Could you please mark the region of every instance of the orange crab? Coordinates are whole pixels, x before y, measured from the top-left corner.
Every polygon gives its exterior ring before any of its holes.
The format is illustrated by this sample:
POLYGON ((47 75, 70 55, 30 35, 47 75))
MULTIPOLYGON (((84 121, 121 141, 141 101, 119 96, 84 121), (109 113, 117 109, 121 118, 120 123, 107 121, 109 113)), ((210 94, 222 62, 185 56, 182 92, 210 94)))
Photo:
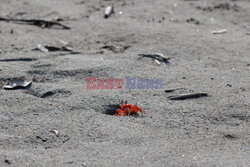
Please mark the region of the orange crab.
POLYGON ((129 104, 127 104, 127 99, 124 104, 122 99, 121 104, 121 109, 116 109, 116 113, 113 115, 118 116, 118 115, 123 116, 128 116, 134 114, 135 114, 139 111, 143 113, 144 114, 146 114, 146 112, 142 109, 135 105, 129 104))

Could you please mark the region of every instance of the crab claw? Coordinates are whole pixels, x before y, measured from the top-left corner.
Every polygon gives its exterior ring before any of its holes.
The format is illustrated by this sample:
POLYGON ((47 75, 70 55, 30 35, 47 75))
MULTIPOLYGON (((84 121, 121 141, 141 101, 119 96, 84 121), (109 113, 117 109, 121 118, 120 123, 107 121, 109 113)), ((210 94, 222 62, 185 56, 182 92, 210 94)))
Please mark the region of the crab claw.
POLYGON ((123 116, 127 116, 128 112, 127 110, 124 111, 120 109, 117 109, 116 112, 115 116, 119 116, 117 115, 123 116))

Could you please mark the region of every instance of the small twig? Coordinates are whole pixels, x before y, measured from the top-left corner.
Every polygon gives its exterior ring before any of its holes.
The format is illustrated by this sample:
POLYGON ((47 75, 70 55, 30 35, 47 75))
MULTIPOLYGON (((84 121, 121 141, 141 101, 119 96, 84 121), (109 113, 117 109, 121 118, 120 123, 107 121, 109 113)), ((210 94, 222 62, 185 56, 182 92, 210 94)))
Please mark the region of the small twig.
POLYGON ((165 90, 165 93, 169 93, 173 92, 177 90, 184 89, 182 88, 178 88, 176 89, 169 89, 165 90))

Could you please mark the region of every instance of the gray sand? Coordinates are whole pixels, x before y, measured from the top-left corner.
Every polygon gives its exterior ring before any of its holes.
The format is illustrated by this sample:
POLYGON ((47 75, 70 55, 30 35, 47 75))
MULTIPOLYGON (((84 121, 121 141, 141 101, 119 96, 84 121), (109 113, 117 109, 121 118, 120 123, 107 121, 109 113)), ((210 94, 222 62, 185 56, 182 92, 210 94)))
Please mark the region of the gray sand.
POLYGON ((210 0, 157 0, 153 1, 141 0, 31 0, 0 0, 0 17, 8 17, 22 19, 44 19, 48 20, 63 19, 60 23, 69 26, 71 30, 66 30, 58 28, 44 28, 11 22, 0 22, 0 87, 15 77, 22 77, 28 80, 33 80, 32 86, 26 89, 8 90, 0 89, 0 166, 48 166, 119 166, 123 167, 136 166, 250 166, 250 128, 249 124, 250 112, 250 34, 250 0, 244 0, 210 0), (129 77, 146 78, 150 79, 163 78, 163 89, 131 90, 86 90, 86 78, 91 76, 101 79, 111 78, 122 79, 129 77), (116 117, 105 113, 110 109, 109 105, 119 104, 122 98, 127 99, 129 103, 136 104, 145 110, 148 114, 126 117, 116 117), (75 50, 83 53, 77 54, 72 54, 68 52, 50 52, 46 54, 33 49, 39 44, 58 46, 60 40, 68 42, 75 50), (138 53, 157 53, 162 53, 170 58, 169 62, 159 66, 149 58, 139 58, 138 53), (188 93, 208 93, 208 97, 175 101, 168 99, 168 97, 188 93), (109 19, 104 19, 103 14, 105 7, 114 4, 115 12, 109 19), (227 29, 227 33, 214 35, 210 32, 222 29, 227 29), (178 89, 172 92, 164 92, 170 89, 178 89), (52 130, 57 130, 59 134, 54 134, 52 130), (112 45, 111 49, 102 47, 112 45))

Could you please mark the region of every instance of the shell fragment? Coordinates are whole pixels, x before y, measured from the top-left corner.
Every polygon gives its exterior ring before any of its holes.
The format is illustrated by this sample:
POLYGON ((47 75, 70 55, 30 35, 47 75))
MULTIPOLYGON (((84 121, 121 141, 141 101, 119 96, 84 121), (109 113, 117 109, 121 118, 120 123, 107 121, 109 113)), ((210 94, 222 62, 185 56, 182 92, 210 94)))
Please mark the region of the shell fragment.
POLYGON ((159 60, 155 59, 154 61, 156 64, 160 66, 161 64, 159 60))
POLYGON ((59 131, 55 129, 50 131, 52 132, 50 133, 54 133, 58 138, 59 135, 59 131))
POLYGON ((38 44, 37 48, 41 51, 45 53, 48 53, 49 51, 49 50, 40 44, 38 44))
POLYGON ((148 57, 159 61, 167 63, 168 62, 170 58, 168 57, 167 57, 161 53, 154 53, 150 54, 139 54, 139 56, 144 57, 148 57))
POLYGON ((114 11, 114 7, 113 6, 110 6, 106 7, 104 14, 104 18, 106 18, 110 17, 110 16, 114 11))
POLYGON ((212 31, 212 34, 222 34, 227 32, 227 29, 220 29, 222 30, 218 30, 212 31))
POLYGON ((21 88, 25 88, 29 86, 30 84, 31 86, 32 81, 26 81, 20 80, 16 80, 11 82, 10 83, 3 86, 4 89, 12 89, 21 88))

